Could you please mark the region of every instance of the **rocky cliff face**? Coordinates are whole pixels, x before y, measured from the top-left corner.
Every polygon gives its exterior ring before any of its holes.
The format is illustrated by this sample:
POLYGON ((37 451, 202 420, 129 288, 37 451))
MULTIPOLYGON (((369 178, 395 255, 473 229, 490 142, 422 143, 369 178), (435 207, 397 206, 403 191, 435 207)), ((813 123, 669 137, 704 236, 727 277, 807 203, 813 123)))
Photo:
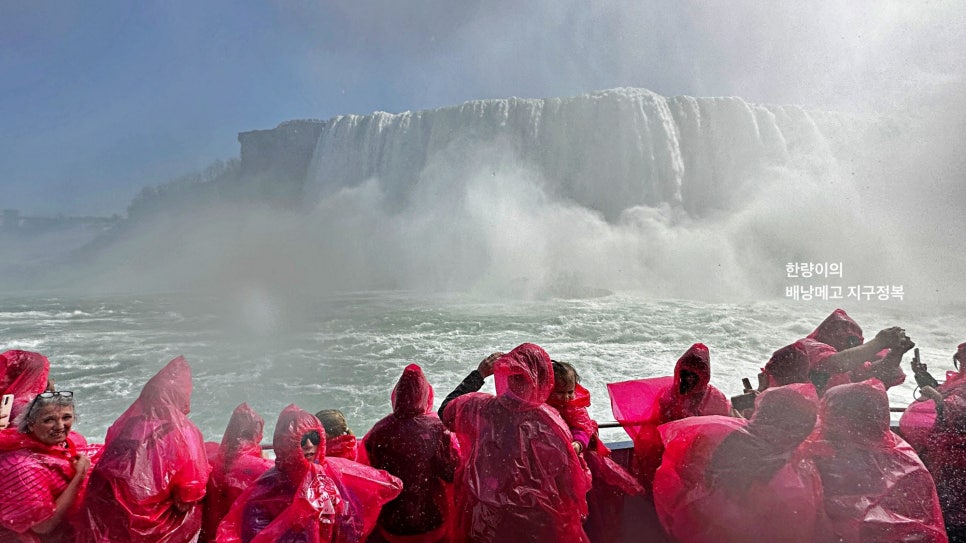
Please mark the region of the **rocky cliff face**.
POLYGON ((295 120, 285 122, 273 129, 257 130, 239 133, 238 140, 240 144, 241 176, 243 183, 253 183, 257 188, 259 195, 281 204, 290 205, 297 203, 301 196, 304 184, 319 137, 326 123, 319 120, 295 120))

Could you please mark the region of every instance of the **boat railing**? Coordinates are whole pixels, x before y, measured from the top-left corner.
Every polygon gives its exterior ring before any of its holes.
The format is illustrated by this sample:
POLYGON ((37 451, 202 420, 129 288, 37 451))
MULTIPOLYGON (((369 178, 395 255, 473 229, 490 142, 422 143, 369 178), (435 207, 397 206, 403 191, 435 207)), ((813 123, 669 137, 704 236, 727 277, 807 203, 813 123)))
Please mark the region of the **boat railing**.
MULTIPOLYGON (((597 423, 600 429, 611 429, 622 428, 626 426, 632 426, 636 423, 623 423, 616 421, 605 421, 597 423)), ((613 449, 615 444, 619 448, 631 448, 632 446, 631 441, 620 441, 612 443, 610 442, 607 443, 608 447, 613 449)), ((902 413, 907 409, 904 407, 890 407, 890 413, 902 413)), ((261 444, 261 448, 264 450, 272 450, 273 446, 270 444, 261 444)), ((893 422, 892 427, 893 432, 898 430, 897 425, 893 422)))

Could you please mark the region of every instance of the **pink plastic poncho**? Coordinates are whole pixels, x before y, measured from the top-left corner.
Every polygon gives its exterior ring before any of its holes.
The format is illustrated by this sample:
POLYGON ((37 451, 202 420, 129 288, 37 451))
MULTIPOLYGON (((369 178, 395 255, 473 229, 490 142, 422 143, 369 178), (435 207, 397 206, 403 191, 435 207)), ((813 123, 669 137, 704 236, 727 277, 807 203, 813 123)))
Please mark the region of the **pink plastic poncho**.
POLYGON ((191 369, 182 356, 171 361, 146 383, 139 396, 108 430, 102 456, 91 472, 79 531, 82 541, 113 542, 176 543, 190 541, 201 529, 202 511, 200 502, 204 496, 209 470, 202 434, 188 418, 192 388, 191 369))
POLYGON ((302 534, 299 540, 308 543, 327 543, 335 540, 341 518, 348 516, 348 506, 340 493, 334 480, 325 473, 325 457, 317 452, 318 463, 311 462, 302 455, 301 438, 310 431, 316 431, 323 441, 319 445, 319 450, 324 450, 324 428, 315 417, 294 405, 289 405, 280 414, 274 431, 273 444, 276 457, 275 466, 262 474, 236 501, 218 529, 217 538, 218 543, 265 543, 294 538, 296 534, 302 534))
POLYGON ((10 350, 0 354, 0 396, 13 393, 14 397, 9 419, 11 426, 22 411, 32 400, 35 395, 45 391, 48 385, 50 361, 44 356, 38 353, 20 350, 10 350))
POLYGON ((311 431, 317 432, 322 440, 318 451, 324 450, 324 428, 315 416, 291 404, 282 411, 276 424, 273 441, 276 457, 275 466, 264 473, 237 499, 218 529, 217 538, 218 543, 263 543, 292 540, 307 543, 323 543, 327 542, 352 543, 363 541, 374 524, 380 507, 400 491, 400 483, 382 472, 341 458, 328 458, 317 452, 314 463, 303 456, 301 445, 302 436, 311 431))
MULTIPOLYGON (((768 387, 777 387, 797 383, 810 383, 810 359, 804 343, 800 341, 776 350, 762 370, 768 377, 768 387)), ((830 349, 828 355, 835 354, 830 349)))
POLYGON ((377 422, 363 440, 370 466, 388 471, 403 481, 403 493, 383 507, 378 524, 384 538, 391 541, 394 535, 408 536, 408 543, 436 542, 447 533, 446 521, 451 519, 449 488, 459 459, 450 434, 433 411, 433 389, 418 365, 410 364, 404 370, 391 395, 393 413, 377 422))
POLYGON ((798 448, 814 427, 818 405, 817 395, 812 384, 794 384, 766 390, 757 398, 755 416, 750 420, 719 416, 693 417, 661 425, 660 432, 666 446, 662 463, 656 473, 654 483, 654 501, 661 523, 672 538, 683 543, 743 543, 749 541, 803 543, 823 541, 826 536, 821 483, 816 467, 798 452, 798 448))
MULTIPOLYGON (((943 417, 938 420, 935 403, 931 400, 913 403, 904 413, 900 421, 900 433, 915 448, 934 479, 946 523, 949 528, 966 526, 966 370, 947 372, 945 381, 937 389, 943 396, 943 417)), ((958 346, 957 357, 966 362, 966 342, 958 346)))
POLYGON ((841 385, 829 389, 823 398, 820 411, 820 429, 805 445, 820 470, 824 490, 825 508, 836 537, 851 543, 912 541, 945 543, 947 539, 933 479, 913 449, 899 437, 890 431, 889 404, 884 385, 875 379, 863 382, 841 385))
MULTIPOLYGON (((849 372, 835 372, 826 367, 825 361, 832 355, 850 348, 849 338, 856 337, 859 345, 864 342, 861 328, 843 309, 836 309, 808 336, 798 342, 808 352, 811 374, 816 372, 828 374, 828 381, 819 389, 820 394, 833 386, 853 382, 860 382, 873 377, 879 379, 887 388, 901 384, 905 379, 905 373, 898 367, 874 373, 872 369, 872 361, 866 361, 865 364, 849 372)), ((884 357, 889 351, 885 350, 877 354, 877 359, 884 357)))
MULTIPOLYGON (((32 531, 32 527, 50 518, 55 512, 55 501, 68 486, 76 473, 71 462, 77 455, 74 439, 84 439, 73 431, 67 441, 67 447, 46 445, 29 434, 23 434, 12 428, 0 431, 0 502, 0 541, 35 543, 60 537, 65 541, 72 541, 73 533, 67 518, 44 539, 32 531)), ((80 493, 74 503, 79 502, 80 493)))
POLYGON ((336 457, 354 461, 358 461, 358 439, 355 435, 349 434, 326 439, 326 445, 325 456, 330 457, 336 457))
POLYGON ((592 488, 587 497, 589 515, 584 528, 593 542, 617 541, 620 536, 625 495, 642 495, 645 491, 636 478, 609 457, 611 452, 599 438, 597 422, 590 417, 588 410, 591 404, 590 392, 578 383, 575 383, 574 398, 568 401, 559 401, 551 394, 548 404, 558 411, 572 433, 582 432, 589 437, 588 447, 580 455, 586 464, 592 476, 592 488))
POLYGON ((199 542, 214 541, 218 526, 231 507, 237 497, 261 475, 274 465, 273 461, 262 456, 261 443, 263 436, 264 420, 246 403, 241 403, 233 412, 219 447, 209 458, 212 469, 208 482, 203 507, 203 528, 199 542))
POLYGON ((688 417, 706 415, 729 415, 731 407, 727 398, 717 389, 710 384, 710 355, 706 346, 696 342, 675 363, 674 377, 662 377, 607 384, 613 413, 633 441, 638 472, 645 489, 650 490, 654 474, 661 461, 663 445, 658 429, 658 425, 688 417), (698 375, 697 384, 685 393, 681 392, 682 374, 685 370, 698 375))
POLYGON ((497 397, 482 393, 470 393, 452 400, 443 411, 444 421, 458 436, 462 459, 455 478, 456 525, 452 542, 499 543, 566 541, 576 543, 588 541, 580 522, 587 512, 585 495, 591 483, 571 445, 571 434, 557 412, 545 404, 553 386, 552 364, 546 352, 537 345, 524 343, 498 359, 494 365, 497 397))

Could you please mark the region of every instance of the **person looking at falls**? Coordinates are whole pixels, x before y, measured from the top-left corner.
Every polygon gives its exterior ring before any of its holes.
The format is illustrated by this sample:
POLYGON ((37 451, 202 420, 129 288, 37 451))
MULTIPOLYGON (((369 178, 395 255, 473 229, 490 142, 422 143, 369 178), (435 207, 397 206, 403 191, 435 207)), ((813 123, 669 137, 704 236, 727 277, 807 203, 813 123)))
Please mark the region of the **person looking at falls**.
POLYGON ((201 528, 202 516, 201 501, 204 496, 210 469, 201 432, 188 418, 192 388, 191 368, 182 356, 171 361, 146 383, 137 399, 108 429, 101 458, 92 470, 81 513, 78 541, 104 543, 136 542, 151 543, 184 543, 194 540, 201 528))
POLYGON ((400 493, 401 481, 385 472, 337 457, 325 458, 325 432, 319 419, 293 404, 283 409, 278 418, 273 436, 273 446, 276 456, 274 466, 265 472, 237 498, 219 527, 216 540, 220 543, 265 543, 278 541, 306 543, 362 543, 371 532, 381 507, 400 493))
POLYGON ((644 489, 637 480, 622 467, 610 458, 611 451, 600 441, 598 423, 587 413, 591 402, 589 390, 580 385, 580 377, 577 371, 571 364, 553 360, 554 387, 547 401, 561 416, 569 428, 573 437, 572 445, 591 472, 593 484, 587 497, 589 514, 584 526, 589 538, 596 543, 618 541, 621 536, 623 504, 625 496, 644 495, 644 489))
POLYGON ((273 439, 275 458, 274 466, 267 470, 237 498, 218 529, 217 541, 227 543, 261 541, 301 541, 307 543, 326 543, 337 541, 339 536, 345 537, 345 531, 352 531, 353 523, 339 521, 351 514, 351 508, 334 480, 325 469, 325 457, 318 452, 324 449, 324 429, 315 417, 294 405, 290 405, 281 412, 276 423, 273 439), (306 457, 304 450, 312 432, 321 443, 314 447, 315 454, 310 458, 306 457))
MULTIPOLYGON (((902 355, 916 345, 906 335, 904 330, 898 327, 892 327, 880 330, 870 342, 864 342, 861 328, 843 309, 836 309, 809 335, 793 344, 796 348, 805 352, 809 361, 808 378, 816 387, 821 396, 829 387, 851 382, 860 382, 869 378, 875 378, 882 382, 887 388, 901 384, 905 379, 905 374, 900 366, 902 355)), ((789 371, 788 367, 767 367, 762 370, 767 376, 770 383, 785 384, 792 382, 803 382, 799 371, 789 371)))
POLYGON ((695 343, 676 361, 673 377, 662 377, 628 381, 607 384, 613 413, 633 441, 635 459, 638 474, 645 488, 649 493, 655 471, 660 464, 664 446, 657 428, 662 424, 689 417, 707 415, 729 415, 731 410, 730 403, 723 393, 710 384, 711 372, 709 350, 703 343, 695 343))
POLYGON ((454 480, 456 515, 452 541, 456 543, 534 543, 554 541, 580 543, 589 542, 581 523, 587 514, 586 494, 590 486, 590 477, 581 464, 572 445, 573 437, 559 414, 545 403, 553 387, 553 371, 550 356, 536 344, 523 343, 507 354, 495 353, 482 361, 475 372, 447 397, 440 409, 442 422, 458 437, 461 459, 454 480), (469 390, 481 388, 483 379, 491 374, 495 376, 496 396, 469 390))
POLYGON ((451 521, 448 500, 450 488, 459 459, 453 436, 445 427, 433 410, 433 389, 418 365, 410 364, 404 370, 391 394, 392 413, 376 423, 363 440, 364 446, 370 465, 399 477, 403 483, 403 491, 398 497, 384 506, 378 520, 375 541, 417 543, 437 543, 447 541, 449 525, 451 521))
POLYGON ((966 343, 961 343, 953 356, 954 370, 947 371, 945 381, 937 386, 923 386, 921 399, 909 406, 900 419, 900 433, 916 450, 934 478, 950 541, 954 543, 966 543, 966 343))
POLYGON ((911 446, 890 430, 889 402, 884 385, 879 380, 872 379, 862 382, 839 385, 831 388, 823 396, 820 407, 818 431, 807 439, 805 446, 806 456, 816 463, 822 480, 825 508, 836 541, 848 543, 896 543, 908 541, 946 543, 947 536, 933 478, 911 446))
POLYGON ((21 413, 16 427, 0 430, 0 541, 16 541, 30 543, 45 541, 73 541, 73 530, 67 518, 71 509, 80 501, 86 476, 92 459, 76 450, 86 444, 80 435, 71 431, 75 419, 73 394, 69 391, 55 391, 32 395, 21 413))
POLYGON ((242 403, 234 409, 218 449, 208 458, 212 469, 207 485, 203 506, 203 525, 199 543, 214 542, 218 526, 236 499, 246 489, 263 473, 273 466, 273 461, 262 456, 261 443, 263 437, 264 419, 246 403, 242 403))
POLYGON ((720 416, 691 417, 662 425, 659 430, 666 449, 654 479, 654 499, 658 516, 667 533, 676 541, 684 543, 741 543, 750 541, 794 543, 829 542, 828 525, 825 515, 821 481, 815 464, 804 458, 800 446, 814 429, 819 400, 812 384, 795 384, 769 389, 756 398, 758 406, 751 420, 720 416))
POLYGON ((324 409, 317 412, 315 416, 319 419, 325 429, 326 441, 324 454, 328 457, 338 457, 356 461, 358 454, 357 438, 354 433, 350 430, 344 413, 338 409, 324 409))

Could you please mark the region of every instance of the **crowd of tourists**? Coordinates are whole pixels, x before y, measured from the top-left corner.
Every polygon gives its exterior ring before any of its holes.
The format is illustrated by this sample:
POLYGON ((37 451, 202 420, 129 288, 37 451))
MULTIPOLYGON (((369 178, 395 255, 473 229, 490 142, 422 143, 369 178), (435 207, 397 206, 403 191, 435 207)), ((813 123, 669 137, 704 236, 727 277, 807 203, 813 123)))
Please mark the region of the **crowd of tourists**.
POLYGON ((0 391, 10 412, 0 433, 0 542, 53 543, 187 542, 252 543, 464 543, 671 541, 675 542, 966 542, 966 369, 966 343, 959 345, 943 384, 931 378, 920 360, 912 365, 923 395, 903 413, 899 435, 891 430, 887 389, 906 380, 900 361, 915 345, 900 327, 885 328, 866 343, 860 326, 842 310, 836 310, 809 335, 775 351, 762 369, 758 387, 730 400, 711 384, 711 352, 704 344, 694 344, 678 359, 672 375, 607 384, 614 416, 633 441, 633 455, 623 462, 600 440, 598 424, 589 416, 590 394, 580 384, 579 365, 555 360, 540 346, 528 343, 485 357, 434 411, 434 389, 418 364, 406 366, 390 395, 392 410, 362 437, 355 436, 340 410, 306 411, 293 403, 278 415, 268 459, 262 446, 264 419, 244 402, 233 411, 220 443, 208 442, 189 418, 192 385, 191 368, 182 356, 172 360, 144 385, 136 401, 109 427, 103 444, 91 444, 74 429, 74 395, 51 381, 49 359, 38 353, 12 349, 0 355, 0 391), (496 394, 479 392, 491 377, 496 394))

